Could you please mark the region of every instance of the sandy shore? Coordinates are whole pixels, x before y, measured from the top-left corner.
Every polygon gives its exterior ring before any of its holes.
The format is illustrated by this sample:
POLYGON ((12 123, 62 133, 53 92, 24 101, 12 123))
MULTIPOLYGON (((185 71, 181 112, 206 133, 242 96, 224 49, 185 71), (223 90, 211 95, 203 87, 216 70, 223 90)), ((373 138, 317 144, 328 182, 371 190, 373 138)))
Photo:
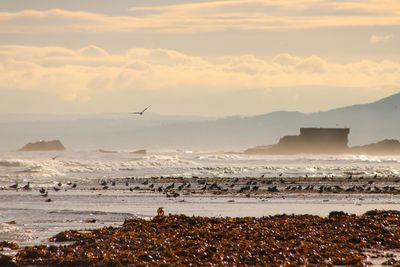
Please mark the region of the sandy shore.
POLYGON ((255 218, 280 214, 312 215, 327 217, 331 211, 342 211, 352 214, 360 215, 370 210, 400 210, 400 184, 397 177, 360 177, 330 178, 286 177, 264 178, 260 177, 238 178, 158 177, 148 178, 138 178, 124 177, 93 180, 87 182, 83 181, 74 186, 64 181, 59 185, 44 188, 44 193, 40 193, 41 185, 31 184, 32 190, 3 188, 0 192, 0 241, 15 241, 22 247, 43 244, 52 244, 48 238, 62 231, 73 229, 93 229, 106 226, 119 226, 127 219, 135 218, 152 219, 159 207, 163 207, 166 213, 173 215, 184 214, 188 216, 223 217, 244 217, 251 216, 255 218))

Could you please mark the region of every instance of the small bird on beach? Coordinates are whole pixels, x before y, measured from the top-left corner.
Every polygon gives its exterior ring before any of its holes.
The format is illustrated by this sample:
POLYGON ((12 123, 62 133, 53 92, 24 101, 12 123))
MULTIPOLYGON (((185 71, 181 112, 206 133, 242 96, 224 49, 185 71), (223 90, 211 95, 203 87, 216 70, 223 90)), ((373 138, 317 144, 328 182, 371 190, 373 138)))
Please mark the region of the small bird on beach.
POLYGON ((164 212, 163 207, 159 207, 157 210, 157 216, 161 216, 160 217, 164 216, 164 212))
POLYGON ((100 182, 100 185, 105 186, 107 185, 107 182, 103 180, 103 181, 100 182))
POLYGON ((39 189, 39 192, 42 194, 44 194, 46 191, 43 187, 39 189))
POLYGON ((32 188, 30 186, 30 182, 27 183, 27 184, 23 186, 23 190, 31 190, 32 188))
POLYGON ((53 157, 50 159, 54 160, 58 158, 59 157, 61 156, 59 155, 57 155, 53 157))
POLYGON ((146 110, 150 108, 152 106, 149 106, 147 107, 141 111, 139 112, 133 112, 129 114, 141 115, 142 116, 146 110))
POLYGON ((168 190, 174 188, 175 184, 174 181, 173 183, 165 188, 165 190, 168 190))
POLYGON ((71 187, 73 188, 76 188, 77 186, 77 184, 75 183, 74 184, 73 183, 71 187))
POLYGON ((13 189, 17 189, 18 187, 18 182, 13 183, 15 184, 9 186, 9 188, 13 189))
POLYGON ((61 189, 57 187, 53 187, 54 191, 58 192, 58 191, 62 190, 61 189))

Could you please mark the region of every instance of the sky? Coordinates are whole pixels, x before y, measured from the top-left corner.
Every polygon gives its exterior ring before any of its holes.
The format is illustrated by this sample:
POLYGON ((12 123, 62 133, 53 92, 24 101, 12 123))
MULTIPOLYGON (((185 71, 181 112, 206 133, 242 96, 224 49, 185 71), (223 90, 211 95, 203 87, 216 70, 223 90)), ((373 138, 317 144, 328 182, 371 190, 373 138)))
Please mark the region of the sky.
POLYGON ((151 105, 151 111, 159 114, 209 116, 254 115, 280 110, 314 112, 353 104, 370 102, 400 92, 400 0, 231 0, 209 1, 154 0, 86 1, 54 0, 0 0, 0 113, 74 114, 131 112, 151 105))

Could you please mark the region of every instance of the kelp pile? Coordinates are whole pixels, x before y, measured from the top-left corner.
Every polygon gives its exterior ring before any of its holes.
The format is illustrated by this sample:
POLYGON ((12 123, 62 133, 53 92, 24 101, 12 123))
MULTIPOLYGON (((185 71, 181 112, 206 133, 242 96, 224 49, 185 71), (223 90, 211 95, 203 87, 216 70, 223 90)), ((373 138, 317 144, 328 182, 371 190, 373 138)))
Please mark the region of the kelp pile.
POLYGON ((371 211, 359 216, 346 214, 342 212, 332 212, 328 218, 308 215, 280 215, 257 218, 250 217, 240 218, 219 218, 176 216, 156 216, 151 221, 138 218, 126 220, 122 226, 117 228, 109 227, 87 231, 77 231, 73 230, 62 232, 52 238, 54 242, 74 241, 74 244, 57 246, 51 245, 43 245, 25 248, 18 253, 15 259, 19 265, 82 266, 177 266, 181 265, 204 266, 231 266, 235 265, 276 266, 323 265, 327 266, 340 265, 363 265, 366 260, 365 250, 400 250, 400 211, 371 211))
POLYGON ((5 249, 10 249, 14 250, 19 248, 19 245, 14 242, 4 241, 0 241, 0 251, 4 250, 5 249))

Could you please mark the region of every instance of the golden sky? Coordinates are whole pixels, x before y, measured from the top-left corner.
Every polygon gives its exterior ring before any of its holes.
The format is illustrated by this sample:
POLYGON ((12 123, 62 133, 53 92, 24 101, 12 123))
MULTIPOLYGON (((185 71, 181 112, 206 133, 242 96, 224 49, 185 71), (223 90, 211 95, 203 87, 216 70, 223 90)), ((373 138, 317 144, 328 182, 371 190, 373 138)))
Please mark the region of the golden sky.
POLYGON ((78 113, 125 112, 148 105, 153 105, 153 111, 162 114, 185 114, 205 116, 249 115, 281 110, 317 111, 345 105, 371 101, 400 91, 400 0, 301 0, 295 1, 281 0, 171 1, 127 0, 70 1, 54 0, 22 1, 1 0, 0 8, 0 113, 78 113))

